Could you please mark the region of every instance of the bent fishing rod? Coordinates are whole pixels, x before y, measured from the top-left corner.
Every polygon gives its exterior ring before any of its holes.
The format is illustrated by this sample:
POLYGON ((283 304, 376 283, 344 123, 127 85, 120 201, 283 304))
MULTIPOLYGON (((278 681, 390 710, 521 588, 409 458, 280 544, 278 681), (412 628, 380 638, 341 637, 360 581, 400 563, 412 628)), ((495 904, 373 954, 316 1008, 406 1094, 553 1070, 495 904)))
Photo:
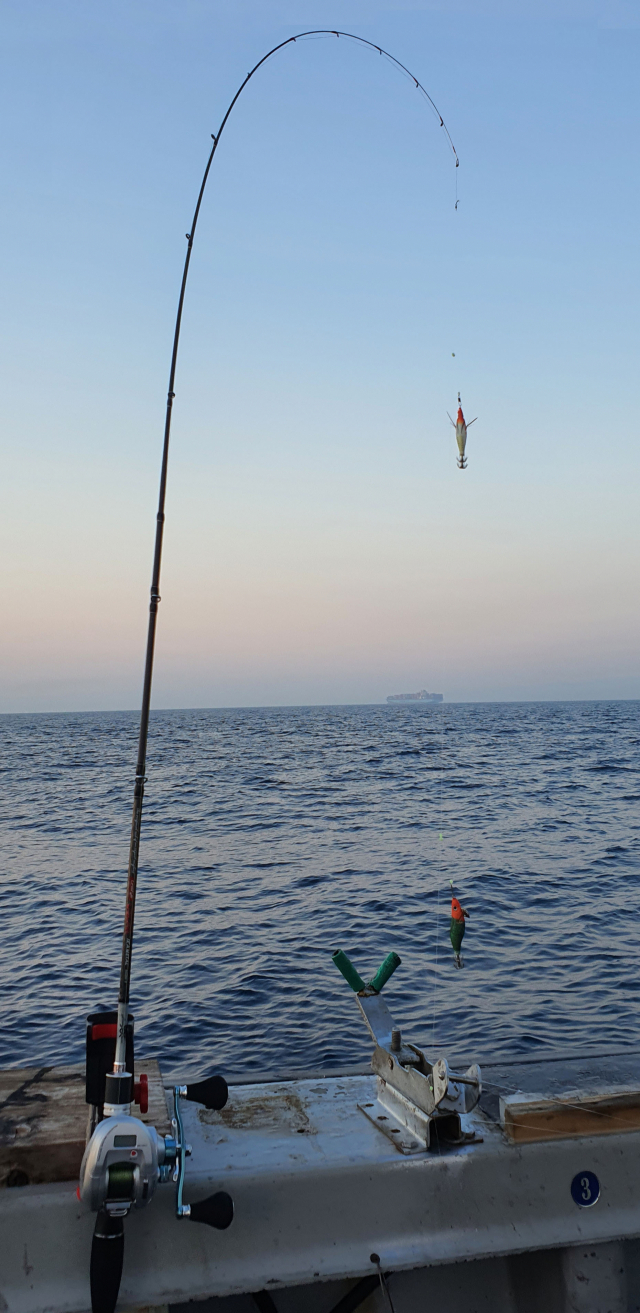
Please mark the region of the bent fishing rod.
POLYGON ((170 437, 179 344, 185 295, 194 240, 204 194, 211 168, 223 131, 240 96, 259 69, 274 55, 300 40, 324 37, 341 38, 355 42, 379 54, 400 70, 414 85, 436 115, 458 167, 459 161, 450 133, 440 112, 426 89, 409 69, 391 54, 371 41, 351 33, 328 29, 303 32, 282 41, 261 58, 248 73, 229 104, 216 134, 211 134, 213 144, 205 168, 189 232, 176 318, 171 359, 165 421, 150 599, 148 627, 138 748, 134 788, 118 1004, 117 1039, 113 1074, 124 1074, 126 1069, 126 1035, 130 995, 133 938, 141 825, 144 794, 149 718, 157 618, 160 599, 160 578, 170 437))
POLYGON ((130 1113, 134 1098, 143 1113, 148 1110, 148 1085, 144 1074, 134 1086, 133 1019, 129 1014, 134 923, 154 654, 158 611, 169 449, 178 354, 186 288, 198 219, 209 174, 223 132, 238 99, 258 70, 274 55, 301 40, 321 37, 343 39, 363 45, 398 68, 414 85, 436 116, 458 167, 458 159, 449 131, 435 104, 423 85, 402 63, 379 46, 355 34, 326 29, 300 33, 279 43, 258 61, 244 79, 223 116, 218 132, 214 134, 189 231, 174 332, 166 407, 138 747, 134 786, 118 1005, 117 1013, 94 1013, 88 1018, 86 1100, 92 1107, 92 1130, 81 1165, 79 1196, 97 1214, 91 1253, 90 1277, 92 1313, 114 1313, 122 1271, 124 1247, 123 1220, 132 1208, 145 1207, 162 1181, 175 1183, 175 1215, 222 1230, 232 1224, 235 1206, 226 1191, 219 1191, 206 1199, 187 1204, 183 1198, 186 1159, 191 1151, 184 1139, 181 1100, 190 1100, 221 1111, 229 1095, 223 1076, 215 1075, 194 1084, 173 1086, 172 1132, 166 1136, 130 1113))

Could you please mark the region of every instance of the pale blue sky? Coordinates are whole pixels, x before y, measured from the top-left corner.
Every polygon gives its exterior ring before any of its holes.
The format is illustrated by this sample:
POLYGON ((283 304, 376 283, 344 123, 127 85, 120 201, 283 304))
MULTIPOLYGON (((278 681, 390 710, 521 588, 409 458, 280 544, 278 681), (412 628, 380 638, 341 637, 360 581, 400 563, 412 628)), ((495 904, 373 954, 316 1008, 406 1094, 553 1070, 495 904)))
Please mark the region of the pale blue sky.
POLYGON ((403 688, 435 687, 452 700, 640 696, 638 562, 638 185, 640 9, 628 3, 256 3, 252 0, 118 0, 109 4, 5 2, 0 21, 0 96, 2 100, 2 595, 1 710, 121 708, 139 701, 159 457, 173 320, 187 230, 212 133, 246 70, 273 44, 300 29, 338 25, 386 46, 424 82, 445 117, 460 156, 458 212, 454 212, 455 170, 442 133, 413 87, 377 56, 335 39, 291 46, 258 74, 234 111, 214 164, 194 254, 178 376, 154 702, 156 706, 375 701, 403 688), (450 423, 459 387, 469 419, 468 471, 458 473, 450 423))

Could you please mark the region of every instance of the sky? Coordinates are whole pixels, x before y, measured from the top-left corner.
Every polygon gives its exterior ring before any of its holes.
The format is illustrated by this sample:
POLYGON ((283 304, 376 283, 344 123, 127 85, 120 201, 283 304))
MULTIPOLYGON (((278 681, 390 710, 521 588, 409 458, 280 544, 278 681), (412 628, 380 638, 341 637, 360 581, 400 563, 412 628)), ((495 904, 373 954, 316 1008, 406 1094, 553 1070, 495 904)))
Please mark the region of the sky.
POLYGON ((246 71, 272 46, 299 31, 338 26, 386 47, 423 82, 446 121, 461 162, 457 170, 440 125, 412 84, 376 54, 334 37, 298 42, 275 56, 256 74, 233 111, 214 161, 194 246, 177 377, 153 701, 156 708, 382 701, 389 693, 427 688, 452 701, 640 697, 638 551, 638 430, 640 9, 626 0, 513 0, 383 3, 367 0, 111 0, 108 6, 76 0, 5 0, 0 20, 1 196, 0 712, 136 708, 140 698, 161 443, 174 317, 188 230, 212 136, 246 71), (468 470, 459 472, 452 428, 458 389, 469 420, 468 470))

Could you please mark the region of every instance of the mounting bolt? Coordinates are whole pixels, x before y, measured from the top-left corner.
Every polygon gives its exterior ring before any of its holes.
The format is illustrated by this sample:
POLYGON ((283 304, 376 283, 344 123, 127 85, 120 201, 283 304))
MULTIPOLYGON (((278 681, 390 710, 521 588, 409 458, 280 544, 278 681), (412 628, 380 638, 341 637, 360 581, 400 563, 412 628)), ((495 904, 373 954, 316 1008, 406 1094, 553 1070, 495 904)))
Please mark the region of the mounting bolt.
POLYGON ((400 1028, 394 1027, 391 1032, 391 1050, 394 1052, 399 1052, 402 1046, 402 1037, 400 1028))

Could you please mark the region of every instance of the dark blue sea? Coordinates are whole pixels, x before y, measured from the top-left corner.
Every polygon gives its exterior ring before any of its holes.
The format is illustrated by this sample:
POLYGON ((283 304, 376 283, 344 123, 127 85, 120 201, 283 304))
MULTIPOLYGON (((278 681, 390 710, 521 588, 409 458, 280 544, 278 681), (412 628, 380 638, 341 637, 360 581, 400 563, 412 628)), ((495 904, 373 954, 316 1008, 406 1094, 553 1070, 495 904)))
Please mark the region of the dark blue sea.
MULTIPOLYGON (((166 1073, 187 1078, 214 1069, 240 1074, 343 1068, 367 1060, 371 1048, 353 997, 331 962, 331 950, 342 947, 367 979, 391 948, 403 961, 384 994, 410 1039, 434 1052, 483 1059, 640 1046, 640 702, 569 702, 402 707, 372 706, 166 711, 152 714, 134 948, 133 993, 137 1056, 159 1056, 166 1073), (460 971, 455 970, 448 938, 450 881, 470 915, 460 971)), ((2 873, 0 893, 0 1066, 81 1062, 86 1012, 116 1005, 137 723, 135 713, 16 715, 0 716, 2 799, 2 873)))

